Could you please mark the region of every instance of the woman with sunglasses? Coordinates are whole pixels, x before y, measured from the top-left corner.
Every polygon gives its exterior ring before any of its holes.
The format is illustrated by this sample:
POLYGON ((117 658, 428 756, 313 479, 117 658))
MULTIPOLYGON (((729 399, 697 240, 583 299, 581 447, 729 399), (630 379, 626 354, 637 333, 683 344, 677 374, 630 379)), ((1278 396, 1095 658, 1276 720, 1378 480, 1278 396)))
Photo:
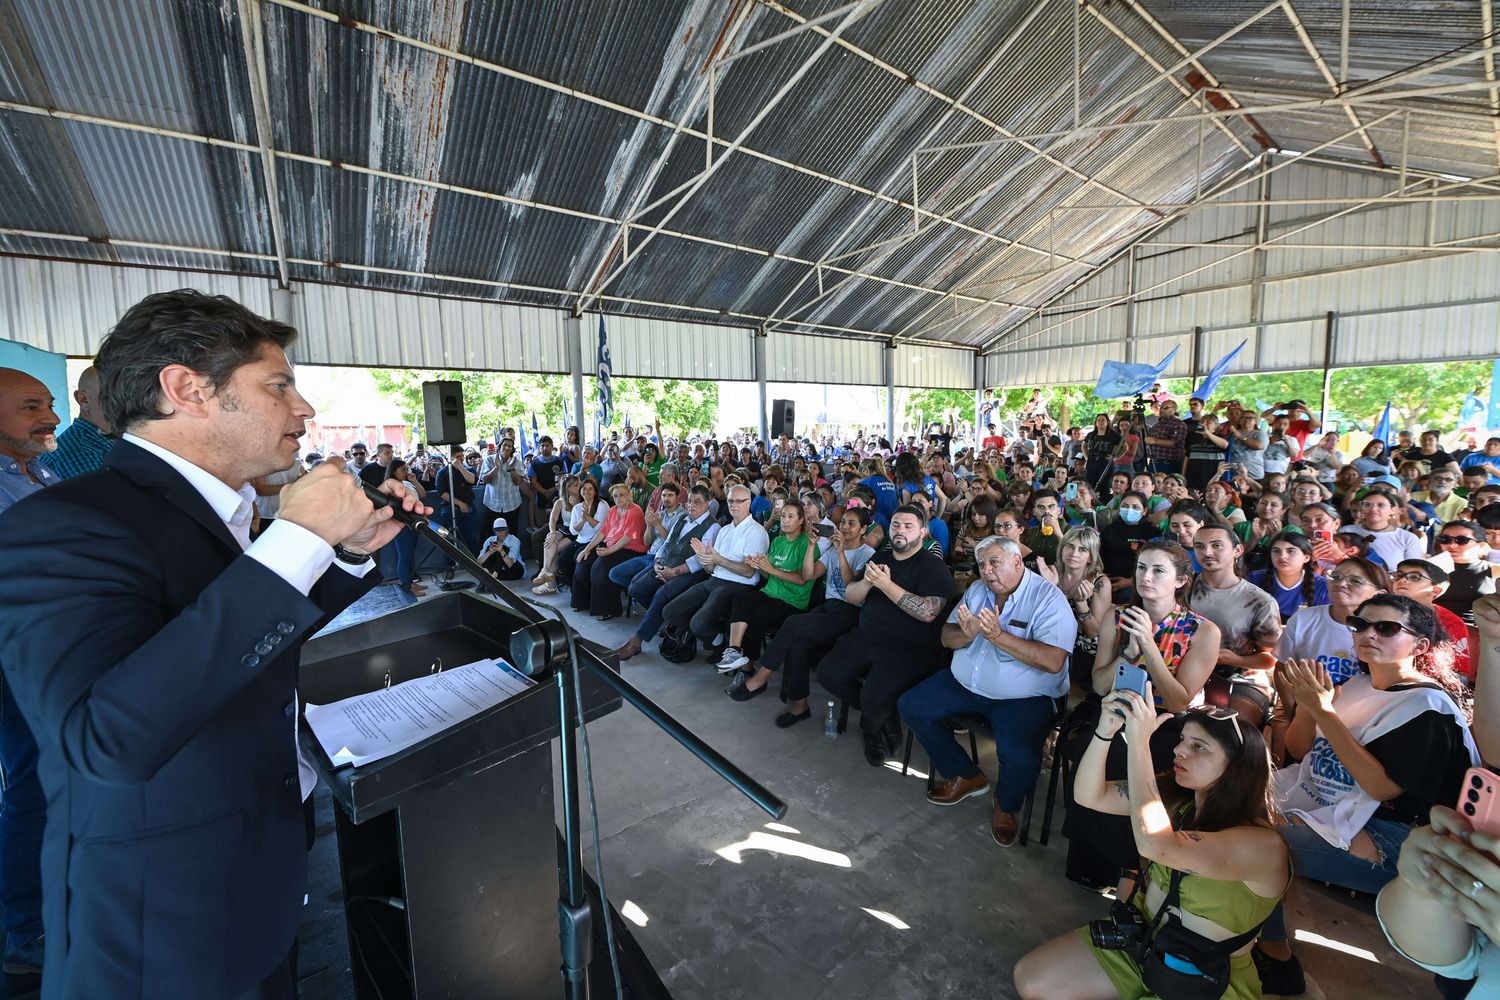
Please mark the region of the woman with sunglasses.
MULTIPOLYGON (((1451 645, 1432 609, 1403 596, 1382 593, 1362 601, 1347 621, 1362 672, 1337 686, 1326 667, 1312 659, 1289 660, 1280 665, 1297 703, 1286 737, 1287 748, 1301 761, 1275 773, 1276 806, 1289 821, 1281 830, 1299 875, 1357 891, 1376 893, 1394 878, 1402 843, 1436 804, 1456 802, 1465 771, 1480 760, 1470 733, 1470 698, 1453 668, 1451 645)), ((1306 989, 1301 969, 1291 950, 1280 910, 1266 924, 1256 955, 1265 992, 1296 995, 1306 989)))
MULTIPOLYGON (((1260 734, 1224 709, 1194 709, 1182 716, 1169 771, 1159 777, 1150 748, 1160 720, 1151 704, 1131 690, 1111 693, 1079 767, 1075 790, 1081 804, 1129 822, 1132 846, 1148 864, 1127 900, 1150 928, 1176 885, 1175 922, 1166 924, 1181 943, 1185 937, 1216 958, 1229 980, 1220 997, 1248 1000, 1262 996, 1249 944, 1257 930, 1279 904, 1292 878, 1287 849, 1274 828, 1269 789, 1272 768, 1260 734), (1125 781, 1108 781, 1106 761, 1121 730, 1126 734, 1128 763, 1125 781)), ((1087 927, 1035 948, 1018 963, 1013 976, 1020 996, 1026 1000, 1183 995, 1172 986, 1197 987, 1188 976, 1199 970, 1172 950, 1162 967, 1145 967, 1129 950, 1099 948, 1087 927)))
POLYGON ((1482 529, 1470 521, 1455 520, 1441 526, 1435 540, 1437 553, 1450 556, 1454 565, 1449 577, 1447 590, 1436 599, 1436 604, 1456 614, 1470 627, 1474 626, 1473 604, 1480 596, 1496 593, 1496 587, 1491 564, 1485 558, 1488 550, 1482 529))

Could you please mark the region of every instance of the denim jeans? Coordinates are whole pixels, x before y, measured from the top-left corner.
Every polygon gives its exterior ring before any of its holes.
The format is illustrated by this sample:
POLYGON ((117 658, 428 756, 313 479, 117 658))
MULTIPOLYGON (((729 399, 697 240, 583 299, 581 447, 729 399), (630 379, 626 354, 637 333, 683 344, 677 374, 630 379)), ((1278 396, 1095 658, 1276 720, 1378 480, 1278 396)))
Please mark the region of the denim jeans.
POLYGON ((0 677, 0 792, 0 904, 4 909, 4 925, 10 949, 29 942, 42 933, 40 855, 47 804, 37 774, 38 747, 2 677, 0 677))
MULTIPOLYGON (((1278 829, 1289 847, 1295 873, 1309 879, 1371 894, 1377 893, 1397 876, 1397 862, 1402 845, 1412 829, 1409 824, 1387 819, 1373 818, 1363 827, 1377 846, 1378 861, 1365 860, 1326 841, 1310 827, 1300 823, 1291 823, 1278 829)), ((1282 907, 1280 903, 1263 928, 1261 936, 1268 941, 1286 941, 1287 935, 1282 907)))
POLYGON ((642 621, 635 634, 643 643, 651 641, 662 628, 666 605, 690 588, 706 579, 706 574, 700 571, 679 575, 664 583, 655 576, 653 564, 640 571, 628 584, 629 593, 636 602, 647 607, 642 621))
POLYGON ((901 696, 897 706, 901 717, 926 749, 935 769, 946 777, 973 777, 982 770, 970 760, 943 721, 958 715, 982 715, 989 721, 995 739, 999 769, 994 786, 996 800, 1002 812, 1019 813, 1039 774, 1043 747, 1057 706, 1052 697, 1040 696, 997 700, 978 695, 962 686, 949 670, 943 670, 927 678, 901 696))
POLYGON ((608 576, 610 582, 622 588, 628 588, 637 575, 643 571, 654 567, 654 556, 643 554, 626 560, 617 565, 610 570, 608 576))
POLYGON ((416 532, 410 528, 404 528, 397 535, 392 543, 396 559, 396 573, 401 587, 409 589, 414 579, 414 556, 418 538, 416 532))

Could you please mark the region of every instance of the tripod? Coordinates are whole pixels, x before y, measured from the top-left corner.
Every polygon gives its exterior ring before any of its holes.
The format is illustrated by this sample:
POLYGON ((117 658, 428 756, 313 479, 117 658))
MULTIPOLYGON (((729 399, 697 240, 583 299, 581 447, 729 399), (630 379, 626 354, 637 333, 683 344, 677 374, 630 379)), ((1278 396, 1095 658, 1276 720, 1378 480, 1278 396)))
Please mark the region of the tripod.
MULTIPOLYGON (((584 717, 578 688, 580 670, 585 667, 602 682, 768 814, 779 820, 785 816, 787 805, 631 685, 576 639, 576 633, 556 611, 553 619, 544 618, 536 606, 517 595, 483 567, 442 527, 400 509, 391 496, 366 485, 365 493, 377 507, 392 506, 394 515, 472 574, 479 585, 515 611, 528 624, 509 637, 512 664, 528 677, 556 677, 563 815, 563 876, 559 902, 560 965, 567 1000, 586 1000, 590 995, 588 969, 592 952, 593 912, 585 891, 579 795, 578 733, 584 717)), ((608 903, 601 880, 600 899, 607 912, 608 903)))

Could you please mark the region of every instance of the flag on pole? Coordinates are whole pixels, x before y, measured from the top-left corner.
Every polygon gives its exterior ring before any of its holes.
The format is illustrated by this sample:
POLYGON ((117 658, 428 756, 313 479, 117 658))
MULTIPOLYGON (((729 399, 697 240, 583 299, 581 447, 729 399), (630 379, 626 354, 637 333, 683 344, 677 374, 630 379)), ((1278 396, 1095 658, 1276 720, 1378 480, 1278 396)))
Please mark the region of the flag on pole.
POLYGON ((517 429, 517 455, 523 458, 527 453, 527 443, 525 426, 518 420, 517 429))
POLYGON ((1160 379, 1180 349, 1175 347, 1158 365, 1120 362, 1109 360, 1104 363, 1094 392, 1095 396, 1101 398, 1121 398, 1145 393, 1160 379))
POLYGON ((534 449, 539 450, 540 433, 536 416, 535 411, 531 411, 532 439, 532 445, 534 449))
POLYGON ((599 405, 596 425, 611 426, 613 417, 611 381, 611 360, 603 314, 599 318, 598 337, 597 374, 599 405))
POLYGON ((1486 413, 1486 407, 1484 402, 1476 393, 1471 391, 1466 395, 1461 407, 1459 422, 1459 427, 1478 427, 1480 417, 1486 413))
POLYGON ((1248 340, 1242 340, 1240 344, 1218 361, 1191 395, 1206 402, 1211 396, 1226 373, 1229 366, 1247 344, 1248 340))
POLYGON ((563 428, 564 438, 566 438, 566 432, 568 428, 572 426, 572 422, 567 399, 565 394, 562 405, 563 409, 563 428))
POLYGON ((1391 422, 1391 408, 1392 404, 1388 402, 1385 407, 1373 433, 1373 437, 1386 445, 1388 451, 1392 435, 1391 422))
POLYGON ((1500 360, 1496 360, 1492 368, 1492 375, 1488 413, 1488 430, 1500 430, 1500 360))

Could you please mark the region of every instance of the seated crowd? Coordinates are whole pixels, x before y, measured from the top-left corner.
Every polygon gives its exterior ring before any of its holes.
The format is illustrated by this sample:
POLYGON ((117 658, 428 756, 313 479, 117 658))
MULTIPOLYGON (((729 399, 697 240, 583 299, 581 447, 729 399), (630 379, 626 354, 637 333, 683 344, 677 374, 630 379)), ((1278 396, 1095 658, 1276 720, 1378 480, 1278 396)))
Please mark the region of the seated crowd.
MULTIPOLYGON (((862 753, 882 767, 911 732, 934 765, 928 801, 943 808, 988 795, 992 839, 1009 848, 1045 759, 1063 769, 1068 878, 1092 891, 1120 893, 1109 918, 1031 951, 1014 971, 1022 997, 1298 995, 1306 987, 1282 903, 1296 875, 1379 897, 1379 920, 1393 944, 1457 997, 1476 975, 1500 992, 1488 941, 1500 932, 1500 806, 1491 831, 1456 812, 1482 759, 1500 760, 1500 678, 1500 604, 1500 438, 1450 451, 1432 431, 1390 453, 1377 441, 1350 463, 1301 400, 1258 410, 1192 399, 1183 418, 1172 398, 1156 393, 1146 416, 1126 410, 1060 434, 1036 394, 1012 443, 991 431, 978 448, 954 449, 952 426, 903 443, 790 439, 675 442, 629 431, 595 452, 570 428, 561 449, 542 436, 532 456, 518 454, 514 436, 442 459, 386 456, 386 474, 428 488, 476 550, 480 525, 494 528, 481 556, 497 576, 520 580, 527 546, 537 595, 569 589, 572 608, 606 620, 639 610, 639 625, 615 653, 622 664, 655 651, 670 663, 711 663, 735 702, 778 692, 777 728, 814 718, 813 683, 857 715, 862 753), (978 725, 994 735, 997 770, 972 758, 954 734, 978 725)), ((408 550, 400 579, 412 586, 408 550)))

